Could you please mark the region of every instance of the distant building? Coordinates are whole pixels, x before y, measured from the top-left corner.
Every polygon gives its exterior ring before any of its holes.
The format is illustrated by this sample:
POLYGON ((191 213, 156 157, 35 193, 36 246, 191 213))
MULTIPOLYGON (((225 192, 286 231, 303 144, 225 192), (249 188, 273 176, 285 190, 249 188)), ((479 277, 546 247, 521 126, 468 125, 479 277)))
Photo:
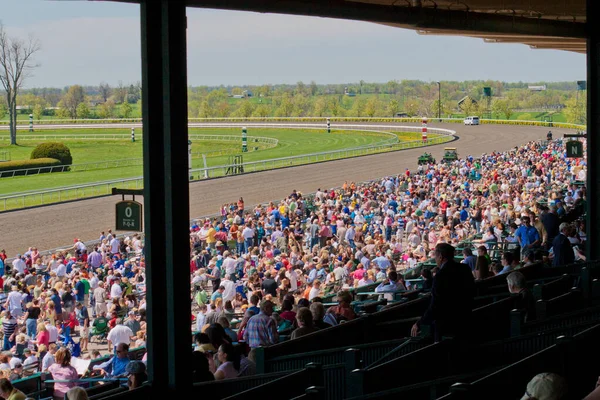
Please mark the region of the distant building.
POLYGON ((529 85, 528 88, 531 91, 545 91, 547 89, 546 85, 537 86, 531 85, 529 85))
POLYGON ((476 105, 477 103, 477 101, 469 96, 468 95, 459 100, 457 104, 460 109, 462 105, 467 99, 470 99, 472 103, 472 104, 476 105))

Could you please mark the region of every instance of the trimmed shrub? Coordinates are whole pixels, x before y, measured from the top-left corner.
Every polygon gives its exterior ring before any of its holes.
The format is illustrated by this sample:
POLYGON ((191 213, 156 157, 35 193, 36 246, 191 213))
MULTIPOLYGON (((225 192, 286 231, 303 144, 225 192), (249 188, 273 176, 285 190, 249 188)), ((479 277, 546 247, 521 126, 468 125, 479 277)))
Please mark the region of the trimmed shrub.
POLYGON ((50 158, 38 158, 40 159, 28 160, 20 160, 5 162, 0 162, 0 177, 15 176, 26 175, 26 171, 20 171, 17 173, 3 173, 3 171, 9 171, 22 170, 30 168, 42 168, 41 173, 53 172, 57 172, 62 170, 61 163, 59 160, 50 158), (52 168, 54 167, 61 167, 59 168, 52 168))
POLYGON ((61 164, 66 165, 72 165, 72 157, 70 151, 68 147, 62 143, 54 142, 40 143, 31 153, 31 159, 50 158, 59 160, 61 164))

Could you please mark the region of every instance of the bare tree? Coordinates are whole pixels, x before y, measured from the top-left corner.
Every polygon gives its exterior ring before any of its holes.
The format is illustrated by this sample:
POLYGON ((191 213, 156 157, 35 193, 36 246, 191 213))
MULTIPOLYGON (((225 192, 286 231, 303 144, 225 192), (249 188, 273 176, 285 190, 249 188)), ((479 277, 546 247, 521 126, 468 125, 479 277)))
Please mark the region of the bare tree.
POLYGON ((104 82, 102 82, 101 84, 100 82, 99 89, 100 95, 102 98, 103 102, 106 102, 110 96, 112 90, 109 84, 104 82))
POLYGON ((6 93, 7 103, 9 115, 10 139, 12 145, 17 144, 16 138, 17 130, 17 112, 16 108, 17 104, 17 96, 26 78, 30 76, 32 70, 39 65, 33 63, 33 56, 40 48, 39 42, 31 36, 26 42, 17 38, 13 38, 9 37, 4 29, 4 27, 0 22, 0 82, 6 93))

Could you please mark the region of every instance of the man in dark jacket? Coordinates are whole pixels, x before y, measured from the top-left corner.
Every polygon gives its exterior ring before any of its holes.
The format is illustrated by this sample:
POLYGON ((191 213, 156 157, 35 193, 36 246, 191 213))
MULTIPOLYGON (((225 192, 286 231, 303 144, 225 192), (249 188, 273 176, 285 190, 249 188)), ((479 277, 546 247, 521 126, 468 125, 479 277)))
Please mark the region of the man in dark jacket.
POLYGON ((470 268, 466 265, 454 261, 454 247, 446 243, 439 243, 435 249, 435 259, 440 271, 434 276, 430 304, 420 321, 414 324, 411 331, 411 336, 417 336, 421 325, 432 325, 435 341, 440 341, 443 336, 463 337, 468 333, 475 289, 473 276, 470 268))
POLYGON ((574 262, 575 257, 572 246, 567 236, 571 226, 567 223, 561 223, 559 228, 560 234, 553 240, 552 247, 554 256, 552 266, 558 266, 570 264, 574 262))

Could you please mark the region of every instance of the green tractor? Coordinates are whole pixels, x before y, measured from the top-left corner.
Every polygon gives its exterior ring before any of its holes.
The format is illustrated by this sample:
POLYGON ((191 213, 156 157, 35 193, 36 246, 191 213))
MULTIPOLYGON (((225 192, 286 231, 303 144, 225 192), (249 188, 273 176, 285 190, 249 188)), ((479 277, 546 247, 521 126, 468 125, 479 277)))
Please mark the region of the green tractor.
POLYGON ((422 165, 435 164, 436 161, 435 160, 431 154, 425 152, 423 155, 418 158, 418 165, 422 165))
POLYGON ((446 147, 444 150, 443 162, 447 163, 451 163, 457 160, 458 158, 457 149, 455 148, 446 147))

